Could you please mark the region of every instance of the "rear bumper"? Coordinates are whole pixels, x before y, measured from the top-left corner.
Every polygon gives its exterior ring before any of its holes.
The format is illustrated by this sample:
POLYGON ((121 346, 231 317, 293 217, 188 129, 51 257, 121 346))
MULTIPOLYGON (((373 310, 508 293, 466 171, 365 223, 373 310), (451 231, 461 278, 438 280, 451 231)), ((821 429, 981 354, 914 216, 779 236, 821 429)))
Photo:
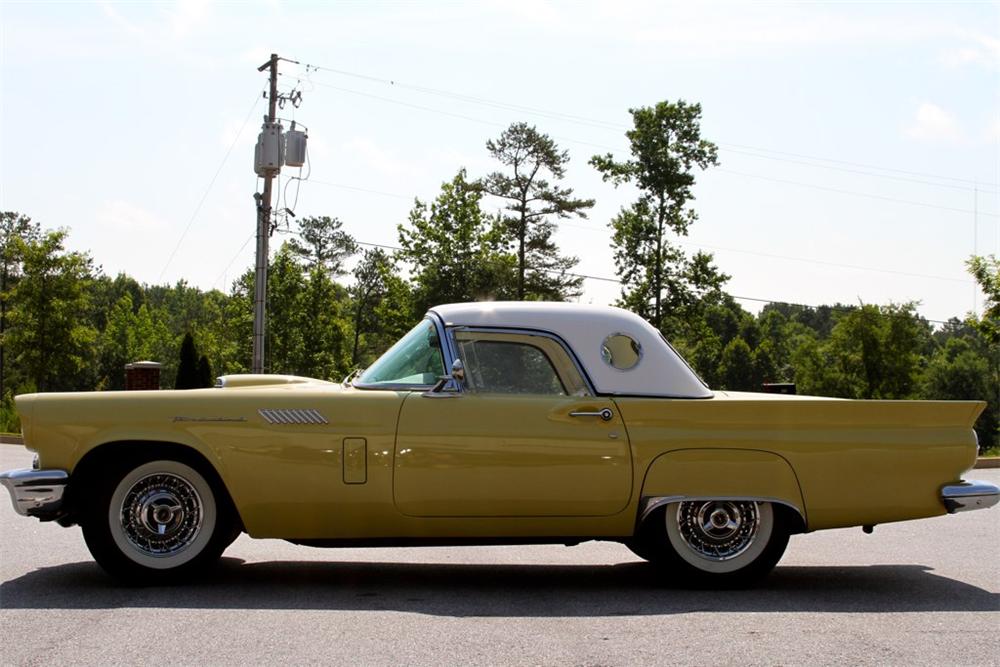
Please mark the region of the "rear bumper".
POLYGON ((988 508, 997 504, 1000 499, 1000 488, 987 482, 973 480, 969 480, 942 487, 941 492, 941 499, 949 514, 965 511, 988 508))
POLYGON ((18 469, 0 473, 0 485, 4 486, 10 494, 14 509, 18 514, 37 517, 43 520, 55 520, 62 516, 62 501, 69 474, 61 470, 18 469))

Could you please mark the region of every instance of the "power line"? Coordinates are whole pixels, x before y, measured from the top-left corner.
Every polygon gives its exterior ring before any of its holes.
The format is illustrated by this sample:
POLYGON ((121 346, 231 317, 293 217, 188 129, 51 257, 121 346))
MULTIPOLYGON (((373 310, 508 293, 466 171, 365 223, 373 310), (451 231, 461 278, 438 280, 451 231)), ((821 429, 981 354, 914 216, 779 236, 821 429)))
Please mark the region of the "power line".
MULTIPOLYGON (((807 183, 743 172, 717 167, 714 171, 769 181, 856 196, 935 209, 968 214, 973 214, 974 210, 945 206, 923 202, 868 193, 807 183)), ((1000 214, 979 211, 979 215, 1000 218, 1000 214)))
POLYGON ((213 287, 219 283, 224 277, 232 265, 254 237, 257 232, 253 232, 244 242, 232 258, 213 283, 212 282, 213 287))
MULTIPOLYGON (((782 179, 717 167, 714 171, 777 182, 844 194, 953 212, 972 214, 973 210, 946 206, 924 202, 820 185, 782 179)), ((427 112, 497 127, 507 127, 504 123, 486 120, 452 112, 407 102, 373 94, 314 81, 314 85, 427 112)), ((562 136, 553 137, 560 140, 606 150, 618 150, 610 146, 562 136)), ((1000 217, 997 213, 980 212, 981 216, 1000 217)))
POLYGON ((772 160, 830 170, 835 170, 843 172, 889 179, 899 181, 957 190, 973 193, 977 190, 973 187, 969 187, 935 182, 907 176, 901 176, 886 174, 879 174, 859 169, 831 165, 817 164, 803 160, 771 156, 733 148, 721 148, 727 152, 763 159, 772 160))
MULTIPOLYGON (((561 112, 549 111, 527 106, 521 105, 438 89, 404 83, 396 80, 382 78, 325 67, 307 64, 307 74, 309 69, 329 72, 335 74, 382 84, 392 87, 410 90, 417 92, 508 110, 512 110, 551 118, 565 120, 598 127, 609 130, 618 131, 625 129, 622 125, 615 123, 561 112)), ((318 83, 309 78, 307 79, 312 83, 318 83)))
MULTIPOLYGON (((797 153, 737 144, 723 143, 719 142, 720 146, 726 147, 730 150, 737 149, 743 149, 761 152, 827 162, 844 165, 884 171, 912 176, 925 177, 964 183, 976 186, 980 182, 974 179, 969 179, 940 175, 924 172, 877 166, 865 163, 813 156, 797 153)), ((964 188, 971 192, 974 188, 964 188)), ((875 176, 883 176, 878 174, 871 174, 875 176)))
POLYGON ((160 282, 192 226, 196 218, 213 187, 218 177, 239 140, 244 130, 259 102, 261 98, 259 94, 255 96, 253 104, 249 110, 236 136, 224 156, 208 185, 169 257, 156 282, 160 282))
POLYGON ((359 187, 345 184, 328 182, 314 179, 310 179, 310 183, 314 183, 336 188, 394 198, 398 198, 412 200, 412 196, 359 187))
MULTIPOLYGON (((622 124, 571 114, 512 103, 429 87, 406 83, 393 79, 384 78, 317 65, 305 64, 307 81, 315 85, 338 88, 309 78, 310 71, 321 71, 407 90, 499 109, 515 111, 556 120, 561 120, 600 129, 623 132, 632 128, 622 124)), ((735 143, 716 142, 719 147, 727 151, 764 159, 776 160, 816 167, 897 180, 911 180, 897 176, 859 171, 846 167, 858 167, 866 169, 968 184, 972 186, 981 185, 977 180, 881 166, 858 162, 829 158, 735 143), (825 166, 802 161, 809 160, 831 163, 825 166), (760 155, 754 153, 770 153, 774 155, 760 155), (840 167, 832 165, 845 165, 840 167)), ((923 181, 913 181, 921 184, 965 190, 971 192, 974 188, 923 181)), ((341 88, 345 92, 362 93, 341 88)))

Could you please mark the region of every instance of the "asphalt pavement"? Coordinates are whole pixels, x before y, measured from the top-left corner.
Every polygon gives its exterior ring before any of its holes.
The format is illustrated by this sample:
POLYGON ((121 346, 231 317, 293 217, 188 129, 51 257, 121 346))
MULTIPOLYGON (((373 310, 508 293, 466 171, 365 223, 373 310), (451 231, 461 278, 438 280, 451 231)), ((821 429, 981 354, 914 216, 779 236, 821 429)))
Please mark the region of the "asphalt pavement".
MULTIPOLYGON (((0 502, 0 665, 82 664, 232 665, 317 664, 378 665, 632 665, 655 664, 728 665, 1000 665, 1000 508, 877 527, 872 536, 854 528, 794 536, 777 570, 756 589, 734 591, 698 591, 667 580, 619 544, 592 542, 573 547, 547 546, 322 550, 242 536, 226 553, 221 564, 200 582, 173 587, 129 588, 116 585, 92 562, 79 531, 16 516, 6 497, 0 502)), ((30 456, 20 447, 0 446, 0 470, 29 466, 30 456)), ((977 470, 968 476, 1000 484, 1000 470, 977 470)))

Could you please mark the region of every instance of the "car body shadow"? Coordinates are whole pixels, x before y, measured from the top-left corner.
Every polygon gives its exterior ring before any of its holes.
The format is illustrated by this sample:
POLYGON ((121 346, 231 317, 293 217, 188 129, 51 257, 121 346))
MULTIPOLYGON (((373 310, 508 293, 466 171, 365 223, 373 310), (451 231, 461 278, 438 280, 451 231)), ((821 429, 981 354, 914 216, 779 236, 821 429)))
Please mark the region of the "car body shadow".
POLYGON ((41 568, 0 585, 0 607, 7 609, 71 609, 150 608, 322 610, 386 610, 454 617, 573 617, 681 614, 696 612, 831 612, 848 613, 947 611, 995 611, 1000 609, 1000 594, 935 574, 928 568, 916 565, 883 565, 860 567, 779 567, 756 588, 737 590, 695 590, 664 577, 650 564, 635 562, 607 565, 522 565, 304 561, 246 563, 238 559, 226 558, 198 580, 180 586, 126 587, 118 585, 91 561, 41 568))

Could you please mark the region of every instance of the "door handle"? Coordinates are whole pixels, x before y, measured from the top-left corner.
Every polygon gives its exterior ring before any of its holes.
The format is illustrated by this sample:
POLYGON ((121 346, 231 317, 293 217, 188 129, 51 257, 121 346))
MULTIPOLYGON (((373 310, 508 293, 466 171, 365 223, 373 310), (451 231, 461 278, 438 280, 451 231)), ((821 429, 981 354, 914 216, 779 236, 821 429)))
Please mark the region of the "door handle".
POLYGON ((599 417, 604 421, 609 421, 613 418, 614 414, 612 410, 608 408, 603 408, 598 411, 574 411, 569 413, 569 416, 574 417, 599 417))

